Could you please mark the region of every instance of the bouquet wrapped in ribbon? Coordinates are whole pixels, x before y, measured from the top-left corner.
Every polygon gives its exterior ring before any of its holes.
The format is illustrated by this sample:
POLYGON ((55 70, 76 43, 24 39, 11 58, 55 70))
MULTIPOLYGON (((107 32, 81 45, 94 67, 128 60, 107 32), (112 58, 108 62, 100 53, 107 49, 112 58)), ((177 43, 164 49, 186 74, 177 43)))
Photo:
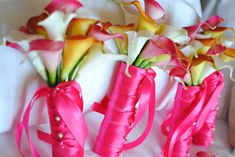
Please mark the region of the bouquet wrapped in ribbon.
MULTIPOLYGON (((101 125, 94 150, 98 154, 102 156, 109 157, 119 156, 122 152, 122 151, 136 147, 144 141, 150 131, 154 119, 156 98, 155 97, 155 83, 154 79, 156 74, 151 68, 153 66, 158 66, 163 67, 168 64, 174 51, 171 47, 175 45, 175 42, 184 43, 188 40, 187 31, 183 29, 170 26, 156 22, 164 17, 164 9, 155 1, 149 0, 145 0, 145 10, 143 10, 139 1, 124 2, 120 1, 115 1, 120 5, 124 12, 128 12, 130 14, 137 15, 137 19, 136 23, 128 23, 124 26, 116 25, 111 25, 106 28, 107 32, 114 33, 120 33, 125 35, 125 40, 116 39, 119 52, 122 56, 126 56, 125 62, 119 63, 115 76, 115 80, 110 94, 103 99, 100 103, 94 103, 93 110, 105 115, 101 125), (134 141, 130 143, 127 143, 127 136, 142 118, 147 108, 149 113, 147 125, 143 133, 134 141)), ((126 15, 125 18, 129 19, 126 15)))
POLYGON ((83 102, 81 89, 77 81, 76 81, 80 74, 81 68, 88 64, 89 60, 85 60, 90 56, 94 56, 96 50, 102 50, 103 42, 111 38, 124 38, 123 35, 114 34, 110 35, 103 31, 102 30, 106 24, 92 19, 78 18, 76 12, 82 5, 81 3, 75 0, 54 0, 49 3, 45 10, 41 15, 33 17, 28 21, 26 26, 20 27, 19 31, 12 31, 6 38, 6 45, 19 51, 32 61, 39 73, 48 85, 48 86, 38 89, 35 93, 26 110, 22 120, 18 125, 16 129, 16 142, 23 157, 24 155, 21 149, 21 139, 23 131, 25 129, 28 140, 32 156, 36 157, 40 156, 33 143, 29 135, 29 131, 28 126, 31 108, 34 106, 35 101, 41 98, 46 98, 51 130, 50 134, 38 130, 38 138, 52 145, 52 155, 55 157, 82 157, 84 153, 84 146, 86 141, 88 130, 83 117, 83 102))
POLYGON ((203 146, 209 146, 213 141, 213 131, 215 128, 215 124, 216 114, 218 110, 218 103, 224 84, 223 74, 219 70, 223 68, 229 68, 232 73, 233 68, 225 64, 235 58, 235 49, 232 48, 232 45, 235 40, 234 36, 230 28, 216 26, 224 20, 218 16, 213 16, 204 22, 201 22, 193 26, 186 27, 183 29, 187 30, 190 40, 186 45, 175 45, 178 52, 174 62, 171 66, 170 76, 173 76, 179 78, 181 82, 178 86, 177 92, 175 98, 175 103, 168 116, 162 125, 162 131, 168 138, 162 155, 168 157, 184 157, 188 155, 191 143, 203 146))

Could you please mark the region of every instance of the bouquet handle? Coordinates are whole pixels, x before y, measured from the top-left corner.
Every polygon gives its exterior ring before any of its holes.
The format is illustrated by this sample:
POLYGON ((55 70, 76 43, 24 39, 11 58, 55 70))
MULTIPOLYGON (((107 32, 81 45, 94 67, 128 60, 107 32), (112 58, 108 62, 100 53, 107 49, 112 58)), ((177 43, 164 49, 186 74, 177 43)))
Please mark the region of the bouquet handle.
MULTIPOLYGON (((55 88, 46 87, 38 89, 31 100, 24 114, 23 119, 18 125, 16 129, 16 142, 20 151, 21 155, 24 156, 21 147, 21 141, 23 130, 25 130, 28 140, 32 157, 40 157, 38 152, 29 135, 29 130, 28 126, 29 122, 30 112, 35 102, 39 99, 45 97, 52 97, 53 101, 56 105, 54 107, 57 111, 61 118, 61 122, 67 131, 68 131, 61 141, 57 141, 52 134, 48 134, 40 131, 38 131, 38 137, 48 143, 52 143, 55 148, 53 155, 58 156, 63 155, 63 153, 68 154, 65 156, 72 156, 76 153, 81 155, 79 156, 83 156, 83 151, 88 131, 87 127, 84 120, 82 113, 82 103, 83 105, 81 94, 80 86, 74 81, 67 82, 61 83, 55 88), (78 123, 81 127, 76 127, 78 123), (79 146, 75 148, 75 145, 79 146)), ((50 118, 54 115, 50 115, 49 114, 50 118)))

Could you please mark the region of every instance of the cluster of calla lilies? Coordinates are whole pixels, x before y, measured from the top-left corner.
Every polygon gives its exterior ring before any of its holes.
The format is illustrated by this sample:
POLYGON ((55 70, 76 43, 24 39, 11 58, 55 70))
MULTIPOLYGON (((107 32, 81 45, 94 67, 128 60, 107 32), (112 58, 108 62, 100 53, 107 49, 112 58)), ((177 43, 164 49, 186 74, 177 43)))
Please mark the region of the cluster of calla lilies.
MULTIPOLYGON (((18 31, 13 31, 6 37, 5 44, 20 51, 32 61, 42 78, 52 87, 61 82, 71 80, 76 80, 82 73, 94 68, 108 61, 124 61, 128 65, 133 65, 142 68, 147 69, 153 66, 157 66, 162 68, 169 72, 170 76, 180 78, 181 81, 188 85, 199 85, 207 76, 220 68, 227 67, 225 64, 235 58, 235 49, 232 48, 235 37, 231 28, 223 27, 217 27, 223 20, 218 16, 214 16, 205 21, 192 26, 181 28, 168 25, 161 22, 165 15, 165 11, 156 0, 144 0, 144 9, 138 0, 129 1, 121 0, 112 0, 111 3, 115 3, 120 6, 124 13, 125 21, 125 25, 114 25, 109 22, 79 17, 77 11, 84 6, 78 0, 53 0, 47 6, 41 15, 33 17, 27 22, 26 26, 22 26, 18 31), (110 51, 105 44, 107 40, 115 40, 118 49, 118 53, 110 51)), ((126 74, 130 75, 127 67, 126 74)))

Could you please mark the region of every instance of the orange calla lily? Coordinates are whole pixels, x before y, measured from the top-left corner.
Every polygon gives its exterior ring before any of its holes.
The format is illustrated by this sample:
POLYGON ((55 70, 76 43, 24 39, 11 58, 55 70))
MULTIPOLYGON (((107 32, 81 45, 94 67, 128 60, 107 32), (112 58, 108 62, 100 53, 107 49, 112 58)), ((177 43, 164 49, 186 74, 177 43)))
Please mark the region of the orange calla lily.
POLYGON ((79 61, 86 53, 89 48, 98 40, 92 37, 75 36, 75 37, 70 38, 65 40, 65 45, 63 54, 62 71, 62 80, 65 80, 68 76, 71 71, 79 61))
POLYGON ((41 15, 33 17, 30 18, 27 23, 27 27, 31 30, 29 31, 32 31, 32 33, 35 33, 43 35, 45 38, 48 38, 48 34, 45 28, 41 26, 38 25, 39 22, 45 20, 48 16, 48 14, 46 13, 42 13, 41 15))
POLYGON ((133 5, 138 9, 139 13, 139 20, 137 25, 137 29, 138 31, 143 30, 147 30, 154 33, 159 29, 158 26, 158 24, 149 16, 145 13, 141 6, 140 2, 135 0, 136 1, 134 1, 127 3, 123 3, 123 5, 133 5))
POLYGON ((195 66, 196 66, 205 61, 207 61, 213 64, 214 66, 214 61, 212 57, 210 56, 199 54, 197 58, 194 57, 192 61, 192 65, 195 66))
POLYGON ((215 29, 211 29, 204 32, 204 34, 210 34, 212 38, 217 38, 221 36, 225 31, 230 29, 232 28, 226 27, 216 27, 215 29))
POLYGON ((198 54, 204 54, 204 55, 208 52, 211 47, 212 47, 217 43, 218 39, 216 38, 208 38, 204 39, 196 39, 199 41, 204 45, 198 50, 198 54))
POLYGON ((226 48, 226 50, 221 54, 218 56, 225 62, 229 62, 235 59, 235 49, 230 48, 226 48))
POLYGON ((70 23, 68 27, 67 36, 69 37, 73 37, 78 35, 82 36, 86 36, 90 29, 92 25, 93 25, 98 22, 97 21, 97 20, 82 18, 74 18, 70 23))

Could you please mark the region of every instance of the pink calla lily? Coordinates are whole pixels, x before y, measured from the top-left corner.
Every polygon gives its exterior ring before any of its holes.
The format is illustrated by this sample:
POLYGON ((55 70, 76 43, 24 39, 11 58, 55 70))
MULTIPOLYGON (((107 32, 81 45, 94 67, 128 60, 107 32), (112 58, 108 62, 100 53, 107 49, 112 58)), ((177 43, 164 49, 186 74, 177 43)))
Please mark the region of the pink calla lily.
POLYGON ((93 37, 103 42, 109 40, 109 39, 118 38, 124 41, 125 41, 125 36, 124 34, 118 33, 112 34, 106 31, 107 30, 102 30, 102 28, 98 25, 96 24, 95 26, 94 24, 88 33, 87 37, 88 36, 89 37, 93 37))
POLYGON ((165 11, 159 3, 155 0, 144 0, 145 4, 145 11, 150 17, 156 21, 157 20, 164 18, 165 14, 165 11))
POLYGON ((61 63, 62 56, 62 52, 64 47, 64 42, 59 41, 55 41, 47 39, 39 39, 37 40, 31 41, 29 44, 29 52, 35 51, 39 53, 40 57, 42 60, 49 73, 49 81, 50 85, 54 85, 56 81, 56 73, 58 65, 61 63))
POLYGON ((78 9, 83 6, 79 1, 75 0, 52 0, 52 2, 48 4, 45 8, 46 11, 50 14, 55 11, 61 10, 62 11, 67 14, 68 13, 72 13, 76 11, 78 9))
POLYGON ((188 34, 191 39, 191 40, 195 39, 196 36, 200 29, 201 27, 203 31, 205 31, 209 29, 213 29, 214 28, 222 22, 224 21, 223 18, 219 17, 221 16, 214 15, 216 16, 212 16, 205 21, 203 22, 199 22, 198 24, 191 26, 184 27, 184 30, 185 28, 188 32, 188 34))
POLYGON ((176 54, 175 46, 174 42, 167 38, 168 37, 162 36, 155 36, 154 38, 150 40, 148 44, 145 48, 141 54, 142 58, 144 59, 151 58, 157 55, 165 54, 169 54, 175 56, 176 54))
POLYGON ((64 42, 59 41, 55 41, 47 39, 40 39, 32 41, 29 44, 29 48, 28 52, 35 51, 39 52, 40 54, 41 59, 42 59, 46 67, 49 72, 54 72, 58 69, 57 68, 61 61, 61 56, 64 45, 64 42))

